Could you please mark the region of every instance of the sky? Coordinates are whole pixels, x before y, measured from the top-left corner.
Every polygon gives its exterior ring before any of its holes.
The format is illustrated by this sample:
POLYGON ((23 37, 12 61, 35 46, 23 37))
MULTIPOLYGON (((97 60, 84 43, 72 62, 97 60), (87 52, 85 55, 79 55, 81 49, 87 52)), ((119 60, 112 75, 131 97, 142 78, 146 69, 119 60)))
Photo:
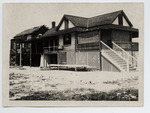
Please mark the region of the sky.
POLYGON ((45 25, 51 28, 51 23, 52 21, 56 21, 56 24, 57 26, 64 14, 77 15, 75 16, 90 17, 97 16, 103 14, 112 12, 120 10, 123 10, 126 14, 131 22, 135 28, 142 29, 143 23, 143 10, 139 7, 142 7, 142 4, 138 3, 65 3, 67 4, 61 3, 6 3, 8 4, 3 4, 3 36, 8 39, 12 39, 15 35, 27 29, 41 25, 45 25))

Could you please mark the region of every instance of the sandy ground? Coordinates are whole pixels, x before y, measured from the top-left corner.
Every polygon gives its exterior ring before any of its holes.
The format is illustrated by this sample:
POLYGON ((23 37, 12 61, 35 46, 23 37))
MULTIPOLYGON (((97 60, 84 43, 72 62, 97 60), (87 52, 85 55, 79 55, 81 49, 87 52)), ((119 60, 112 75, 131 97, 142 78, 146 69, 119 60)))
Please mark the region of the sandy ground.
POLYGON ((76 89, 84 88, 87 89, 94 89, 94 90, 107 92, 112 90, 126 88, 131 88, 138 89, 138 77, 136 72, 128 74, 128 73, 108 72, 93 71, 87 72, 81 72, 57 70, 40 70, 40 68, 32 67, 33 68, 28 67, 24 67, 24 70, 21 70, 17 68, 10 68, 10 75, 9 79, 10 83, 10 91, 13 92, 13 96, 10 96, 10 99, 14 99, 19 98, 22 96, 26 96, 27 95, 32 91, 38 92, 39 91, 63 91, 67 89, 71 89, 69 90, 76 89))

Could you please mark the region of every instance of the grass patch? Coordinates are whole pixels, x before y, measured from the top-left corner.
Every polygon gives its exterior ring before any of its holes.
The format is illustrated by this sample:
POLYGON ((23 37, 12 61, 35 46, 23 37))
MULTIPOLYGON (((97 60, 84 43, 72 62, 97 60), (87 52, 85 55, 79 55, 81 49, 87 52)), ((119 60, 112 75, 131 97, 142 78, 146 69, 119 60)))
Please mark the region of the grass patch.
MULTIPOLYGON (((80 89, 76 89, 72 90, 70 89, 63 91, 47 91, 33 92, 28 95, 29 96, 24 96, 20 98, 16 99, 17 100, 64 100, 81 101, 138 101, 138 90, 136 89, 123 89, 113 90, 109 92, 103 92, 97 91, 93 89, 86 89, 82 88, 80 89)), ((10 95, 11 96, 12 96, 11 92, 10 95)))

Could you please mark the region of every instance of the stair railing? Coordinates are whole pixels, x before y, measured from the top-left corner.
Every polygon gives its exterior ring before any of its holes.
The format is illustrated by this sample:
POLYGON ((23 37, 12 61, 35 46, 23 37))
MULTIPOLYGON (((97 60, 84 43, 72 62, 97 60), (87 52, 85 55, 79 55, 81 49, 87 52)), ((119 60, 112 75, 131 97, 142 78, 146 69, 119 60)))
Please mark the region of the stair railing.
MULTIPOLYGON (((126 66, 126 70, 128 73, 129 69, 129 64, 127 60, 115 51, 102 41, 100 41, 102 45, 101 44, 102 48, 102 52, 107 54, 110 55, 110 53, 116 54, 118 56, 125 61, 127 65, 126 66)), ((118 65, 119 65, 119 64, 118 63, 118 65)))
POLYGON ((114 42, 112 41, 113 46, 113 50, 114 50, 119 54, 125 59, 128 61, 129 65, 130 65, 137 68, 137 59, 127 52, 122 48, 114 42))

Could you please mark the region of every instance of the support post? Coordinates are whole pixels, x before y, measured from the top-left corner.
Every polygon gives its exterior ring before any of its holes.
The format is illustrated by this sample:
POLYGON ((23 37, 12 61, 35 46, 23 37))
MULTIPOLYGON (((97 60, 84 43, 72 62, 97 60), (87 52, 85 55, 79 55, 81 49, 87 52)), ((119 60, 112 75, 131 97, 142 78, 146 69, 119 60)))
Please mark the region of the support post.
POLYGON ((15 40, 15 66, 17 66, 17 42, 15 40))
POLYGON ((98 33, 99 35, 99 54, 100 66, 100 71, 102 71, 102 61, 101 56, 102 58, 101 52, 102 48, 101 39, 101 34, 100 29, 98 33))
POLYGON ((58 64, 57 62, 58 66, 58 71, 59 69, 59 52, 57 50, 57 60, 58 64))
POLYGON ((20 66, 22 66, 22 43, 20 41, 20 66))
POLYGON ((77 34, 75 32, 75 63, 77 66, 77 34))
POLYGON ((87 60, 86 58, 87 62, 87 66, 88 64, 88 51, 87 54, 87 60))
MULTIPOLYGON (((133 54, 132 45, 132 32, 130 32, 130 45, 131 49, 130 47, 131 51, 131 55, 134 56, 133 54)), ((133 58, 131 60, 133 66, 134 63, 133 58)))
POLYGON ((57 58, 58 70, 59 70, 60 58, 59 54, 59 50, 57 49, 56 48, 57 52, 57 58))
POLYGON ((75 51, 75 63, 77 66, 77 51, 75 51))
POLYGON ((30 68, 32 64, 32 45, 30 41, 30 68))
POLYGON ((43 67, 45 67, 45 60, 44 49, 44 40, 43 42, 43 67))

